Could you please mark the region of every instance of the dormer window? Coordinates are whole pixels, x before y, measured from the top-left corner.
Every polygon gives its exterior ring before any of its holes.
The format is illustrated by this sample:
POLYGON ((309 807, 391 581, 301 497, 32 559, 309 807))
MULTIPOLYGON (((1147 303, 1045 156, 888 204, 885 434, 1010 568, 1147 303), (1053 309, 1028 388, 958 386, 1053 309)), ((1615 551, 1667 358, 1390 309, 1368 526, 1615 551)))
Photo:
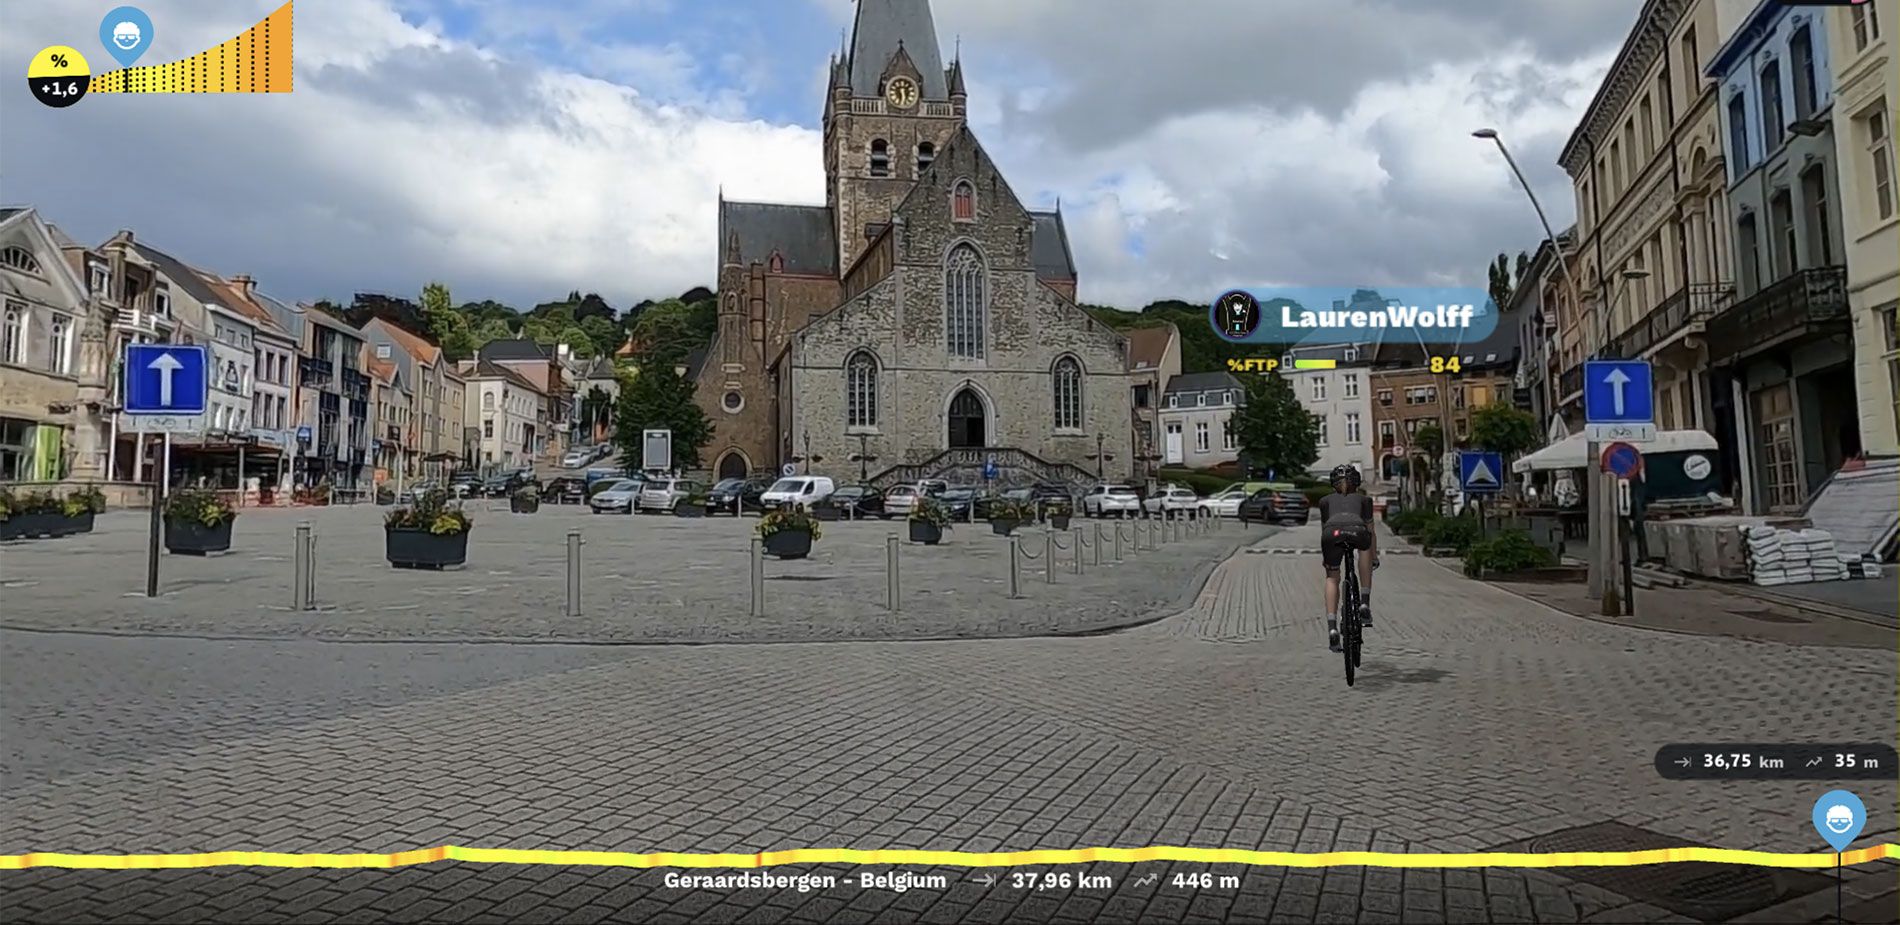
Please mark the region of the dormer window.
POLYGON ((958 181, 954 188, 952 198, 952 215, 954 221, 975 221, 975 193, 973 185, 968 180, 958 181))
POLYGON ((784 269, 784 259, 781 252, 775 250, 769 255, 768 262, 769 271, 773 273, 782 273, 784 269))
POLYGON ((920 142, 917 147, 916 158, 917 171, 920 176, 932 163, 936 155, 934 144, 930 142, 920 142))
POLYGON ((889 143, 881 138, 871 141, 870 152, 870 176, 875 177, 890 177, 890 166, 889 143))

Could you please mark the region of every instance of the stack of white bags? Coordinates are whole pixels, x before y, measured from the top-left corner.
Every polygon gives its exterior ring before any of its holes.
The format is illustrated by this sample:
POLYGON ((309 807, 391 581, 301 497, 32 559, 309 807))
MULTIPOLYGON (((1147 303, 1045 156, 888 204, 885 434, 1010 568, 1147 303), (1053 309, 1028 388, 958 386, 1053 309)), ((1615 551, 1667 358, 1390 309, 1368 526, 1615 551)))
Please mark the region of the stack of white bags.
POLYGON ((1744 527, 1751 579, 1757 585, 1768 586, 1819 581, 1845 580, 1850 577, 1848 561, 1839 556, 1832 535, 1820 529, 1787 530, 1769 526, 1756 525, 1744 527))

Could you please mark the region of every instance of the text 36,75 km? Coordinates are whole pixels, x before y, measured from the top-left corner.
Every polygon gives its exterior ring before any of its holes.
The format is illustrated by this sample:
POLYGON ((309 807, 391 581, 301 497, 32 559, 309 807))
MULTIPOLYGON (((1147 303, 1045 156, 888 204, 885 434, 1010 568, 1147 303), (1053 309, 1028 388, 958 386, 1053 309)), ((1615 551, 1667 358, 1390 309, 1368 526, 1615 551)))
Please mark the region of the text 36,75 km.
POLYGON ((1893 746, 1870 743, 1826 744, 1783 743, 1779 744, 1687 743, 1665 745, 1656 753, 1655 766, 1663 778, 1681 780, 1893 780, 1900 769, 1893 746))

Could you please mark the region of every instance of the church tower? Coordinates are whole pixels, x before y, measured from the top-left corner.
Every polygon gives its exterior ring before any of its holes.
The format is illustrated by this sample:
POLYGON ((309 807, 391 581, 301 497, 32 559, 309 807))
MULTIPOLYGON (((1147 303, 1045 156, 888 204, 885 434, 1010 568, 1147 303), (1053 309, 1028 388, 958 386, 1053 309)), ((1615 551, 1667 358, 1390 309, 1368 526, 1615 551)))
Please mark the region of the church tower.
POLYGON ((903 199, 965 119, 966 101, 960 61, 944 67, 928 0, 859 0, 849 42, 833 60, 824 120, 824 153, 827 178, 827 201, 837 222, 838 270, 841 278, 890 218, 893 208, 903 199))

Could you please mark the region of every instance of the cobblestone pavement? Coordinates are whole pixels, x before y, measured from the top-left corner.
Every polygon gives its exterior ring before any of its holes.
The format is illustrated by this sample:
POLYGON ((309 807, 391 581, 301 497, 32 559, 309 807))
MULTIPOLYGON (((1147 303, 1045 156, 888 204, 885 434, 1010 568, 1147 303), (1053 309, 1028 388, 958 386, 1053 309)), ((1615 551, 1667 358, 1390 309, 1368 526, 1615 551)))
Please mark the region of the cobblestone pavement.
MULTIPOLYGON (((1182 615, 1111 636, 938 642, 605 648, 536 647, 550 659, 511 678, 473 654, 468 678, 370 705, 311 684, 303 673, 325 669, 347 678, 376 647, 309 642, 242 643, 285 660, 278 671, 182 685, 180 702, 125 709, 119 692, 205 671, 253 651, 190 639, 148 656, 141 638, 94 644, 76 636, 5 633, 4 704, 39 686, 40 713, 5 729, 9 737, 84 731, 85 760, 50 759, 15 777, 0 801, 0 851, 387 851, 445 843, 485 847, 749 852, 811 846, 995 850, 1167 844, 1296 850, 1468 851, 1494 848, 1593 823, 1622 822, 1679 842, 1786 851, 1819 851, 1808 808, 1830 785, 1663 782, 1650 767, 1655 748, 1670 741, 1894 741, 1895 651, 1775 644, 1634 630, 1565 616, 1412 556, 1390 555, 1378 575, 1363 681, 1347 689, 1320 633, 1317 568, 1307 555, 1264 552, 1229 558, 1182 615), (169 717, 178 742, 166 748, 122 724, 169 717), (300 687, 337 705, 278 721, 300 687), (62 670, 90 657, 93 674, 62 670)), ((1825 879, 1700 874, 1670 890, 1653 868, 1610 879, 1537 870, 1244 869, 1187 864, 1087 865, 1069 872, 1113 878, 1031 890, 946 868, 943 888, 685 889, 667 886, 668 871, 441 864, 394 871, 31 871, 0 875, 5 919, 25 921, 1138 921, 1541 922, 1831 919, 1837 899, 1825 879), (1199 890, 1174 883, 1176 873, 1237 877, 1199 890)), ((1850 921, 1894 921, 1895 863, 1883 862, 1846 871, 1842 907, 1850 921)), ((1895 840, 1895 784, 1852 783, 1874 815, 1861 843, 1895 840)), ((1265 539, 1263 550, 1311 545, 1311 527, 1265 539)), ((773 872, 858 877, 864 871, 807 865, 773 872)))
POLYGON ((1074 535, 1059 535, 1053 584, 1045 573, 1042 530, 1021 530, 1020 599, 1009 599, 1009 541, 982 524, 956 526, 936 548, 900 542, 901 615, 886 611, 886 539, 905 530, 903 522, 826 523, 810 558, 793 562, 766 558, 766 617, 751 617, 750 542, 756 519, 589 515, 583 509, 548 505, 532 516, 485 510, 476 502, 466 568, 437 572, 392 569, 384 560, 380 509, 367 506, 258 511, 239 516, 231 554, 212 557, 163 556, 160 597, 144 598, 147 520, 131 513, 103 517, 93 535, 0 545, 0 626, 23 629, 85 630, 240 638, 306 637, 417 641, 762 642, 855 639, 981 638, 1098 631, 1172 613, 1184 605, 1183 592, 1237 546, 1265 536, 1266 528, 1237 526, 1160 542, 1150 551, 1135 552, 1136 524, 1075 520, 1082 532, 1082 573, 1074 573, 1074 535), (300 520, 310 520, 318 543, 318 611, 292 610, 294 530, 300 520), (565 618, 566 533, 583 532, 583 616, 565 618), (1115 529, 1122 531, 1123 562, 1115 566, 1115 529))

